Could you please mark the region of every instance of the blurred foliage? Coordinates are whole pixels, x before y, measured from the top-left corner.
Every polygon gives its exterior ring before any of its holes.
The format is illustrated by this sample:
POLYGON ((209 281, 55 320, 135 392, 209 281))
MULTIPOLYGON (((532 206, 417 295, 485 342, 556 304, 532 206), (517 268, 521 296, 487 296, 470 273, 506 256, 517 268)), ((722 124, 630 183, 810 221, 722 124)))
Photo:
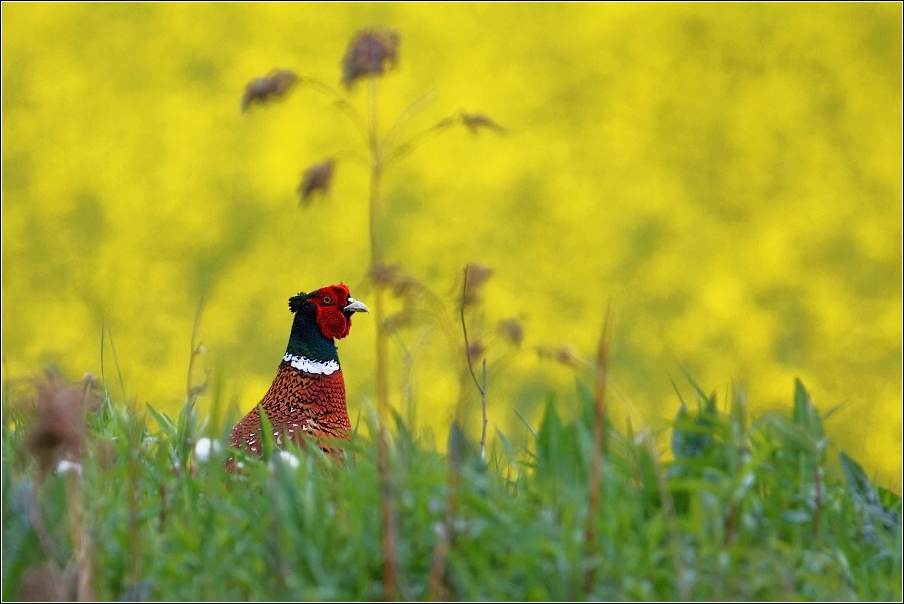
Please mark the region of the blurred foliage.
MULTIPOLYGON (((400 421, 391 450, 391 468, 398 500, 399 587, 404 600, 429 600, 431 554, 440 535, 448 535, 448 550, 441 567, 442 600, 840 601, 901 601, 901 498, 875 486, 851 456, 826 457, 820 417, 802 384, 798 383, 792 411, 749 415, 742 395, 734 395, 728 413, 695 386, 696 409, 684 405, 672 423, 674 460, 666 462, 650 431, 624 433, 607 424, 593 550, 587 545, 588 479, 592 471, 594 402, 589 390, 579 382, 576 418, 564 420, 559 402, 551 397, 527 447, 515 447, 501 434, 483 462, 476 442, 452 424, 448 460, 400 421), (592 569, 594 578, 587 589, 584 577, 592 569)), ((104 395, 95 412, 87 410, 80 455, 65 453, 70 471, 41 472, 45 459, 29 447, 27 435, 42 429, 23 402, 4 397, 2 447, 3 599, 62 599, 214 601, 382 600, 383 594, 378 478, 372 420, 353 437, 343 464, 326 457, 313 445, 306 456, 293 442, 287 451, 276 451, 270 438, 263 462, 232 452, 242 464, 235 474, 223 472, 224 450, 210 458, 196 446, 208 425, 191 403, 174 419, 149 407, 138 411, 104 395)), ((82 391, 80 386, 58 385, 42 397, 82 391)))
MULTIPOLYGON (((527 437, 514 411, 536 420, 549 389, 568 404, 574 369, 537 358, 536 346, 594 347, 607 296, 615 300, 616 318, 610 363, 614 420, 662 426, 675 400, 667 375, 684 363, 705 383, 743 382, 760 408, 778 407, 795 376, 807 383, 819 405, 842 406, 825 427, 832 439, 901 490, 901 7, 895 4, 787 5, 350 5, 2 4, 2 294, 3 358, 12 382, 53 363, 72 376, 99 371, 101 325, 116 336, 128 396, 176 411, 190 353, 193 315, 201 295, 208 301, 200 332, 217 383, 246 411, 265 393, 282 353, 290 325, 284 302, 292 294, 342 280, 367 303, 367 171, 350 162, 337 165, 328 196, 301 212, 294 193, 306 166, 359 143, 359 134, 325 98, 298 87, 264 111, 240 112, 248 81, 279 67, 340 84, 342 58, 352 33, 372 24, 400 31, 397 62, 381 82, 381 115, 395 116, 428 88, 437 94, 411 121, 412 132, 460 110, 485 112, 506 127, 506 136, 474 136, 462 129, 426 143, 419 153, 399 163, 385 181, 386 256, 440 295, 433 321, 394 352, 395 405, 416 400, 422 425, 444 435, 459 394, 464 356, 454 340, 456 279, 466 262, 477 261, 495 270, 482 295, 488 356, 507 359, 489 373, 489 422, 509 429, 515 442, 527 437), (521 353, 488 343, 498 320, 522 320, 521 353)), ((341 351, 352 417, 373 402, 373 323, 360 318, 341 351)))

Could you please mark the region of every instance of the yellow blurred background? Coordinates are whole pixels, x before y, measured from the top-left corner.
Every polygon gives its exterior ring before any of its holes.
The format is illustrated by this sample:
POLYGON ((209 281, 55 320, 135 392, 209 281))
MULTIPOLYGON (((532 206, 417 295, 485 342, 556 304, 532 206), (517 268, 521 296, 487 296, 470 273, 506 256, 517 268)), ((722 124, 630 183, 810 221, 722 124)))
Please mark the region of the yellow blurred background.
MULTIPOLYGON (((199 334, 207 352, 197 362, 222 378, 223 390, 245 412, 264 395, 286 346, 291 319, 285 300, 295 293, 342 281, 368 302, 367 169, 352 161, 339 162, 330 195, 301 210, 294 192, 303 168, 332 154, 363 150, 359 133, 327 98, 301 85, 285 100, 242 114, 238 108, 246 82, 279 66, 339 86, 339 64, 351 35, 364 26, 390 26, 401 34, 399 65, 379 82, 379 116, 384 128, 413 101, 433 90, 432 100, 406 124, 410 135, 461 109, 487 114, 509 130, 505 135, 454 129, 426 143, 387 172, 384 189, 386 257, 438 293, 434 318, 399 331, 413 362, 394 344, 392 355, 393 404, 400 409, 413 393, 419 419, 442 443, 463 375, 455 303, 463 265, 473 260, 494 269, 473 327, 490 360, 489 420, 509 435, 526 433, 514 410, 534 420, 548 391, 556 392, 564 414, 573 413, 575 371, 537 356, 536 346, 565 345, 592 359, 608 298, 616 310, 611 363, 614 417, 658 427, 678 409, 670 375, 687 398, 691 393, 680 367, 723 400, 732 383, 745 387, 753 410, 790 408, 794 377, 800 377, 822 411, 842 405, 826 423, 833 440, 899 493, 902 452, 902 267, 901 6, 896 4, 492 4, 2 4, 2 347, 7 381, 32 376, 53 363, 73 378, 100 373, 101 325, 113 334, 127 396, 175 414, 184 402, 193 318, 201 296, 207 301, 199 334), (496 321, 511 316, 523 322, 526 338, 517 352, 495 332, 496 321)), ((374 317, 357 316, 350 338, 339 343, 352 416, 374 403, 374 317)), ((362 111, 366 96, 360 88, 349 95, 362 111)), ((105 376, 117 393, 118 379, 108 363, 105 376)))

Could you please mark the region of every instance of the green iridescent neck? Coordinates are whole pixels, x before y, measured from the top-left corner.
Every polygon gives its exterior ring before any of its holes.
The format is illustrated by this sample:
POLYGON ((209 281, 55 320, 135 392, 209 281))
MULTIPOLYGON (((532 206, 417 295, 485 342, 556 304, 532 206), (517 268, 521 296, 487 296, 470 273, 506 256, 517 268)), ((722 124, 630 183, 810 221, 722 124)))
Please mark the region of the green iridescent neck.
POLYGON ((325 337, 316 321, 316 308, 310 304, 305 304, 296 312, 286 352, 292 355, 301 356, 317 361, 338 361, 338 353, 333 339, 325 337))

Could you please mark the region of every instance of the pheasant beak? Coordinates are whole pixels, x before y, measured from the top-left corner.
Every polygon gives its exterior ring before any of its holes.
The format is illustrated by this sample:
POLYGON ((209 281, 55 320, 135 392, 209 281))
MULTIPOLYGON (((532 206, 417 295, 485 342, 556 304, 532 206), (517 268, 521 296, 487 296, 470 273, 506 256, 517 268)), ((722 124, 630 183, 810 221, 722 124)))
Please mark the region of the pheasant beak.
POLYGON ((369 312, 369 309, 362 302, 358 301, 353 298, 349 297, 347 306, 343 307, 343 311, 348 313, 361 312, 369 312))

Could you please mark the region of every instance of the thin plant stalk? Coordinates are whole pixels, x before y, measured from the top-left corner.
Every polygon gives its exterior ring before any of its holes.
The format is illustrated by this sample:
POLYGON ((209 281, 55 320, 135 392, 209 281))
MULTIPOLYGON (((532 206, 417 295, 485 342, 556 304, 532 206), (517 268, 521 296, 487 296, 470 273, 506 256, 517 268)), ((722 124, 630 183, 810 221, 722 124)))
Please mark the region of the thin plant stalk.
POLYGON ((70 531, 70 538, 72 542, 75 556, 75 565, 77 570, 76 589, 76 600, 81 602, 97 600, 93 587, 94 579, 91 539, 86 524, 81 485, 81 475, 71 472, 67 474, 65 487, 66 491, 67 513, 70 531))
MULTIPOLYGON (((377 458, 379 480, 381 531, 381 542, 384 561, 383 578, 385 601, 398 600, 398 563, 394 497, 395 495, 390 474, 388 437, 386 426, 388 411, 388 356, 384 306, 384 294, 382 286, 378 284, 374 289, 374 311, 376 323, 377 390, 378 429, 377 458)), ((372 74, 368 79, 369 144, 371 155, 371 170, 369 200, 371 259, 371 270, 383 264, 383 255, 380 192, 382 169, 381 148, 378 135, 376 78, 372 74)))
POLYGON ((398 559, 396 543, 394 492, 389 474, 388 459, 388 440, 385 427, 381 422, 378 437, 378 461, 381 528, 381 547, 384 559, 383 574, 384 597, 385 601, 396 601, 398 597, 398 559))
POLYGON ((482 414, 482 422, 480 446, 481 459, 485 462, 486 460, 486 446, 487 416, 486 394, 487 386, 487 362, 485 357, 482 362, 482 386, 481 390, 482 414))
POLYGON ((465 317, 465 303, 467 296, 468 270, 468 264, 464 269, 464 277, 460 309, 460 317, 465 344, 465 354, 469 371, 477 388, 481 395, 482 411, 481 457, 485 462, 485 449, 487 417, 486 412, 486 358, 483 359, 483 384, 479 381, 473 367, 470 352, 470 345, 465 317))
POLYGON ((451 427, 447 456, 449 467, 447 479, 447 487, 444 518, 441 523, 436 524, 437 540, 434 548, 428 580, 427 601, 439 601, 448 600, 448 585, 446 581, 446 560, 453 543, 455 535, 454 521, 458 512, 458 496, 461 474, 463 451, 463 435, 457 419, 451 427))
POLYGON ((191 349, 187 375, 186 394, 186 400, 188 405, 193 404, 197 396, 205 387, 206 383, 199 386, 193 386, 193 375, 194 361, 202 352, 201 345, 197 341, 197 337, 199 326, 205 303, 203 295, 199 301, 193 325, 191 341, 191 349))
POLYGON ((112 330, 108 330, 107 336, 110 342, 111 348, 112 354, 113 352, 114 363, 116 367, 120 385, 123 399, 123 401, 127 403, 126 390, 125 392, 124 382, 121 370, 120 364, 119 364, 112 332, 112 330))
POLYGON ((667 479, 654 444, 648 440, 646 444, 652 461, 658 488, 662 504, 662 511, 668 531, 676 581, 676 585, 680 600, 686 602, 691 600, 691 592, 684 567, 680 534, 675 517, 675 509, 667 479))
POLYGON ((348 115, 354 124, 365 137, 369 139, 369 131, 365 120, 357 110, 351 105, 347 99, 334 88, 317 78, 309 77, 306 76, 302 78, 303 82, 311 85, 317 90, 332 98, 335 106, 348 115))
POLYGON ((419 338, 413 347, 408 348, 396 330, 390 329, 389 332, 404 356, 403 372, 400 391, 400 400, 404 402, 405 415, 408 427, 413 434, 417 434, 417 417, 416 400, 413 369, 416 354, 427 338, 430 330, 422 330, 419 338))
POLYGON ((593 448, 591 459, 591 469, 588 484, 588 502, 586 536, 586 546, 587 566, 585 578, 585 586, 586 596, 590 597, 595 586, 597 563, 595 559, 597 552, 596 527, 600 496, 603 449, 605 442, 605 400, 609 345, 608 341, 611 315, 611 302, 608 307, 599 342, 596 372, 596 385, 594 403, 593 448))
MULTIPOLYGON (((371 157, 371 166, 369 200, 369 227, 371 254, 371 271, 384 264, 384 257, 382 234, 382 209, 380 201, 380 187, 382 176, 382 152, 378 134, 377 101, 377 86, 376 77, 372 76, 368 78, 368 113, 369 119, 368 138, 371 157)), ((381 425, 385 422, 388 406, 388 357, 383 288, 378 283, 374 292, 374 312, 376 321, 377 401, 378 414, 381 425)))
POLYGON ((141 486, 141 469, 140 465, 141 441, 140 425, 137 420, 137 414, 129 413, 128 421, 135 423, 129 426, 129 450, 126 467, 127 479, 127 498, 128 520, 128 552, 130 568, 130 579, 132 587, 137 587, 140 583, 142 572, 142 544, 140 529, 141 502, 139 500, 139 490, 141 486))

